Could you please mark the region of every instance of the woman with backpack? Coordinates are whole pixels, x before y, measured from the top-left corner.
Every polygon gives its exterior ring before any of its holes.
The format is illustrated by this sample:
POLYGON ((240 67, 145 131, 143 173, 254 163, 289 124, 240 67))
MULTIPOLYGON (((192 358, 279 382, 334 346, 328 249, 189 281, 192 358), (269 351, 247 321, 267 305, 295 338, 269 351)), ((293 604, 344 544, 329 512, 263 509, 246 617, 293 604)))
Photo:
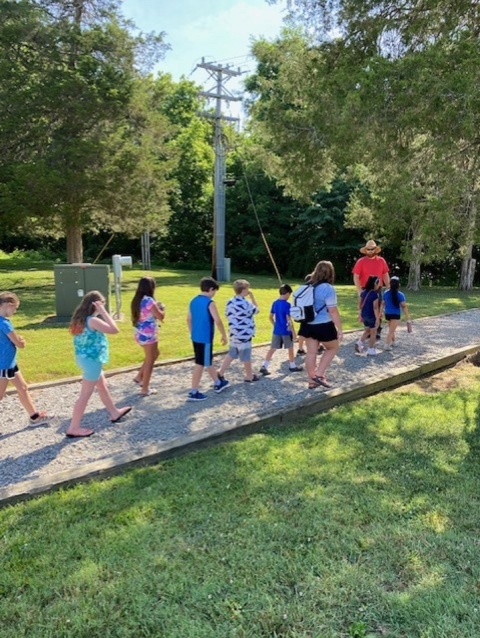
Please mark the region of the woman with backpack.
POLYGON ((314 317, 308 321, 302 321, 298 335, 305 338, 307 351, 305 365, 309 379, 308 388, 313 389, 320 387, 329 388, 333 386, 326 379, 326 371, 338 351, 343 334, 341 321, 337 305, 337 296, 333 286, 335 275, 333 264, 329 261, 322 260, 318 262, 314 270, 309 276, 308 283, 313 287, 314 317), (320 344, 323 344, 324 350, 317 364, 317 355, 320 344))

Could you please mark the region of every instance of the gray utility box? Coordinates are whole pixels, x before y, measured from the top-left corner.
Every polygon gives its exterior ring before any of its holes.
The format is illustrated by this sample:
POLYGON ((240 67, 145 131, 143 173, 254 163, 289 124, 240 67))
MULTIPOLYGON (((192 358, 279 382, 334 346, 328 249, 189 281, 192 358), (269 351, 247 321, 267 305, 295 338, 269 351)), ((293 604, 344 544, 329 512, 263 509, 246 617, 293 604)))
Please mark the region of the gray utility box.
POLYGON ((105 297, 107 310, 109 307, 110 285, 110 269, 109 265, 76 264, 59 264, 54 266, 55 297, 56 313, 58 319, 70 319, 74 311, 86 293, 96 289, 105 297))

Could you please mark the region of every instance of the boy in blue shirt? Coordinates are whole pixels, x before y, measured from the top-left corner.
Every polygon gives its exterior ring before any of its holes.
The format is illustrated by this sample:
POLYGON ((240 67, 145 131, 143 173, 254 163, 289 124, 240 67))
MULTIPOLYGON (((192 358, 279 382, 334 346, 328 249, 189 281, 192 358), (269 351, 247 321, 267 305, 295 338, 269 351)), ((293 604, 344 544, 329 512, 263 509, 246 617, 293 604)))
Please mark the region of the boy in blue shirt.
POLYGON ((296 365, 294 354, 293 342, 296 337, 294 327, 290 315, 290 310, 291 306, 288 300, 292 292, 292 288, 287 284, 283 284, 279 290, 279 297, 272 305, 269 318, 273 326, 273 332, 271 346, 260 369, 260 373, 266 376, 271 374, 268 368, 271 360, 276 350, 283 347, 288 350, 290 372, 298 372, 302 370, 302 367, 296 365))
POLYGON ((9 381, 12 382, 18 393, 19 399, 22 405, 28 414, 30 424, 44 424, 52 419, 44 412, 38 412, 34 405, 26 383, 17 365, 16 358, 17 348, 23 349, 25 346, 25 341, 21 336, 16 333, 10 320, 17 310, 20 302, 16 294, 8 291, 0 292, 0 401, 4 397, 9 381))
POLYGON ((200 294, 191 300, 187 317, 187 323, 192 340, 195 358, 195 363, 192 375, 192 385, 186 401, 201 401, 207 399, 207 395, 199 392, 199 385, 205 367, 214 383, 214 392, 219 393, 230 385, 229 381, 220 377, 212 364, 214 333, 215 324, 220 331, 222 346, 227 344, 227 336, 213 298, 219 288, 218 284, 212 277, 203 277, 200 282, 200 294))

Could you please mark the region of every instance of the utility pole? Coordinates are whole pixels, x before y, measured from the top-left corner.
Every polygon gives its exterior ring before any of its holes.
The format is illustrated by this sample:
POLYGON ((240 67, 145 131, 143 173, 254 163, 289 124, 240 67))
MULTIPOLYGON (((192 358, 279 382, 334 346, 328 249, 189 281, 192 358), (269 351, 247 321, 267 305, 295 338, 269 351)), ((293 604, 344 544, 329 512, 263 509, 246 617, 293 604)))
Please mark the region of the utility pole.
POLYGON ((214 179, 214 234, 212 274, 218 281, 222 282, 226 281, 225 264, 225 190, 226 168, 226 157, 227 149, 222 132, 222 121, 239 122, 238 118, 230 117, 222 115, 222 100, 231 101, 241 101, 242 97, 234 97, 225 86, 231 78, 243 74, 240 70, 235 71, 229 67, 214 63, 206 63, 202 57, 202 63, 196 66, 206 70, 215 82, 214 90, 201 91, 200 95, 209 99, 216 99, 215 114, 205 112, 201 114, 207 117, 215 119, 214 139, 215 160, 214 179))

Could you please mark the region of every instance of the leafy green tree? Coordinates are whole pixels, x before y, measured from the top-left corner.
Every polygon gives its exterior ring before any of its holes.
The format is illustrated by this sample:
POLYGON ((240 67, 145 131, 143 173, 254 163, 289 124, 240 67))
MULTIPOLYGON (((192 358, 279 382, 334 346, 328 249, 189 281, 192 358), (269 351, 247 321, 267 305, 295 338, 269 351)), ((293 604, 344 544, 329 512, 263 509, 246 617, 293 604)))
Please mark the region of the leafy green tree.
POLYGON ((169 135, 166 122, 140 108, 140 77, 136 64, 138 50, 146 46, 154 55, 162 52, 161 37, 132 36, 118 13, 118 3, 105 0, 25 0, 21 2, 1 2, 2 19, 0 26, 0 131, 4 153, 0 161, 0 214, 6 222, 14 216, 32 230, 65 234, 68 261, 82 261, 82 232, 87 229, 136 227, 143 216, 151 223, 165 219, 165 199, 169 184, 159 162, 172 157, 165 145, 169 135))

